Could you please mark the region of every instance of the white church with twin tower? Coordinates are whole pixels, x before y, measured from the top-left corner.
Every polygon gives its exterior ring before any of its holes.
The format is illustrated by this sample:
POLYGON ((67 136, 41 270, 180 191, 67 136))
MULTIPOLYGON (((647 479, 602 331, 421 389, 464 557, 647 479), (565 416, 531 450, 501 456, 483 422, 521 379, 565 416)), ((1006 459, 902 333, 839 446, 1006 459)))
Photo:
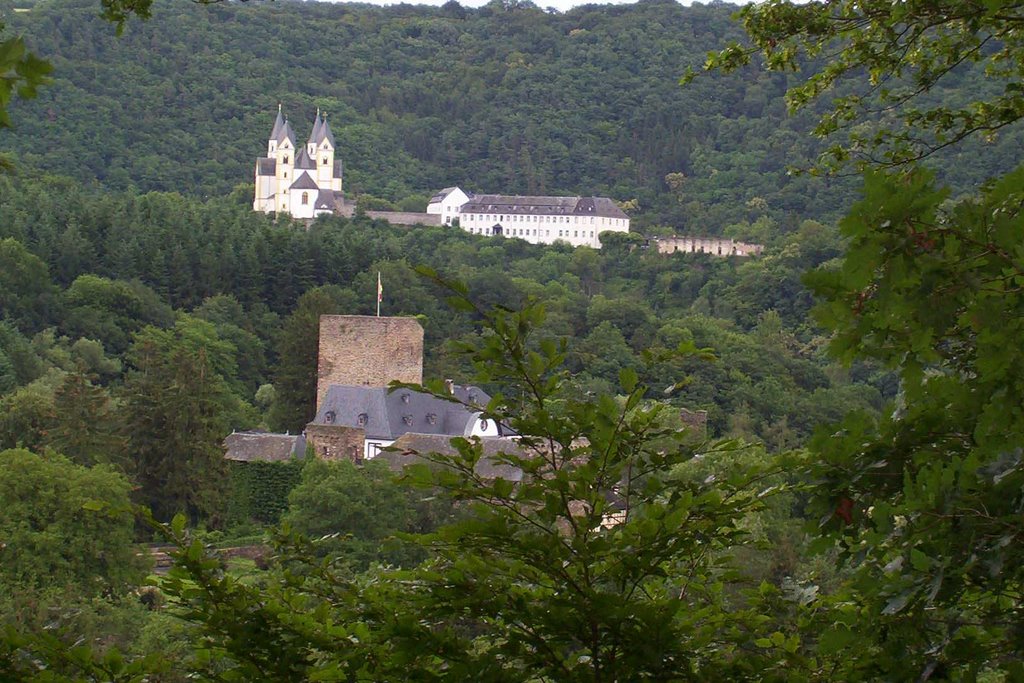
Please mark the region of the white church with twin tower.
POLYGON ((256 164, 254 210, 269 213, 275 212, 289 214, 296 218, 313 218, 318 215, 334 213, 342 204, 342 160, 335 160, 336 143, 326 117, 318 109, 310 136, 304 146, 298 145, 296 135, 289 122, 283 115, 280 106, 268 141, 267 156, 258 158, 256 164))

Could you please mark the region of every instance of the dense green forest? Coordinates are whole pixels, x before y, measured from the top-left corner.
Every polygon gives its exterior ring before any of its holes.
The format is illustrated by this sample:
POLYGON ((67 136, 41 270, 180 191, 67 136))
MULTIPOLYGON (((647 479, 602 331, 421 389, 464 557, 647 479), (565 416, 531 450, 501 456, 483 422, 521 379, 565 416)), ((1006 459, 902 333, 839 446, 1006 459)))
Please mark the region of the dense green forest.
MULTIPOLYGON (((55 67, 52 84, 8 107, 14 127, 0 130, 13 172, 0 178, 0 679, 20 681, 654 681, 1021 681, 1024 343, 1024 221, 1018 119, 1024 117, 1024 55, 1013 39, 1024 8, 1012 2, 879 5, 866 17, 856 1, 749 5, 735 23, 732 6, 652 2, 555 12, 516 2, 434 8, 293 3, 189 5, 156 3, 150 21, 129 20, 120 38, 86 1, 22 3, 3 20, 55 67), (523 473, 518 481, 477 476, 483 445, 456 439, 453 454, 427 454, 398 476, 381 462, 227 463, 222 439, 236 429, 300 430, 313 415, 319 315, 373 312, 380 273, 384 314, 417 316, 425 327, 426 377, 479 383, 498 398, 487 410, 522 437, 499 459, 523 473), (279 100, 300 127, 318 105, 330 112, 351 191, 412 207, 443 184, 516 192, 592 192, 635 201, 640 231, 722 233, 765 243, 759 258, 657 253, 637 235, 611 235, 599 250, 468 235, 456 229, 395 227, 362 214, 305 223, 251 212, 250 168, 279 100), (860 136, 837 153, 870 158, 893 132, 910 152, 896 163, 879 155, 861 178, 788 175, 786 165, 811 165, 826 145, 807 132, 833 111, 860 136), (175 566, 154 575, 149 543, 165 543, 175 566), (722 47, 708 62, 715 70, 680 88, 679 76, 722 47), (833 80, 795 90, 794 64, 833 80), (707 410, 707 431, 682 428, 681 410, 707 410), (784 116, 785 92, 808 99, 795 116, 784 116), (918 165, 914 145, 943 148, 918 165)), ((28 70, 12 42, 0 42, 1 96, 28 70)), ((146 0, 106 0, 107 17, 148 13, 146 0)))

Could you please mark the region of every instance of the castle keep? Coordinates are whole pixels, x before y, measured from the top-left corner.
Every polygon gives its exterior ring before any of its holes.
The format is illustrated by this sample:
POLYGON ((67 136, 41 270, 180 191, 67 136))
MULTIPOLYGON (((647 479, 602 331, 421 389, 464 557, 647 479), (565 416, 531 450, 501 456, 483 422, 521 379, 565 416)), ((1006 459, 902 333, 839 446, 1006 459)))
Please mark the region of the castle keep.
POLYGON ((424 329, 415 318, 342 315, 325 315, 320 317, 317 394, 317 407, 322 405, 331 385, 345 386, 386 388, 391 381, 421 384, 423 373, 422 365, 424 329))

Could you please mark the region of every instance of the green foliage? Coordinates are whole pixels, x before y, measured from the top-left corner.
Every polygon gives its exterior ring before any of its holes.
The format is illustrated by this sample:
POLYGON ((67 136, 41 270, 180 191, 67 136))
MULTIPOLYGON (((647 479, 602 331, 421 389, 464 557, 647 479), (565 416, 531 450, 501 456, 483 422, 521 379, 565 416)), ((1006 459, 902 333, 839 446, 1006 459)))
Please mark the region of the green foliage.
MULTIPOLYGON (((48 309, 54 305, 54 288, 51 282, 46 264, 17 241, 11 238, 0 239, 0 319, 6 318, 27 329, 34 330, 41 328, 48 309)), ((0 92, 0 115, 5 112, 0 92)), ((0 43, 0 67, 3 64, 2 43, 0 43)))
POLYGON ((304 460, 278 462, 232 462, 229 467, 230 489, 227 516, 230 524, 248 523, 253 521, 268 525, 276 525, 288 507, 289 494, 301 482, 304 460))
POLYGON ((1020 348, 1024 265, 1018 244, 1024 221, 1021 211, 1023 170, 1014 172, 973 199, 950 203, 925 171, 909 171, 898 177, 868 175, 864 198, 841 225, 851 244, 842 269, 814 274, 813 283, 826 298, 818 314, 837 331, 832 345, 838 354, 876 357, 899 372, 901 390, 894 411, 877 421, 851 415, 839 431, 823 432, 812 444, 821 459, 814 472, 822 482, 815 510, 855 563, 857 596, 894 635, 874 641, 876 656, 854 669, 897 679, 941 666, 950 672, 992 668, 1009 673, 1017 666, 1016 630, 1009 627, 1022 607, 1016 593, 1024 577, 1024 559, 1012 539, 1020 532, 1022 474, 1019 445, 1024 431, 1017 391, 1024 369, 1020 348))
POLYGON ((279 362, 274 375, 275 400, 270 411, 270 421, 276 429, 300 433, 316 414, 317 360, 319 345, 319 320, 321 315, 343 313, 352 309, 354 296, 341 288, 328 286, 307 291, 299 300, 293 313, 283 322, 276 346, 279 362))
POLYGON ((71 589, 82 595, 97 595, 109 591, 122 591, 139 581, 141 567, 132 543, 134 526, 131 516, 123 513, 129 506, 130 484, 124 477, 105 467, 87 468, 74 464, 58 454, 37 455, 26 450, 5 450, 0 453, 0 536, 0 587, 9 590, 29 590, 49 588, 71 589), (89 501, 99 501, 115 510, 122 510, 121 515, 105 515, 82 508, 89 501))
POLYGON ((186 512, 193 520, 206 519, 216 526, 222 519, 227 483, 227 468, 220 442, 230 430, 229 421, 233 406, 222 372, 232 372, 234 365, 233 348, 218 337, 209 323, 185 316, 170 331, 149 327, 138 334, 130 356, 135 369, 128 375, 123 390, 126 451, 132 460, 134 479, 141 486, 137 497, 161 519, 169 519, 178 512, 186 512))
POLYGON ((760 55, 769 71, 794 71, 811 64, 810 76, 787 91, 786 98, 791 111, 805 107, 828 92, 831 102, 813 131, 822 137, 843 131, 848 139, 829 148, 823 158, 833 169, 854 158, 865 165, 899 165, 922 158, 979 132, 989 136, 1024 117, 1024 93, 1019 85, 1024 72, 1024 52, 1016 31, 1023 7, 1015 0, 996 0, 980 4, 958 1, 910 4, 862 3, 846 0, 804 4, 775 0, 747 6, 739 13, 752 45, 746 48, 735 43, 709 58, 705 68, 732 70, 748 65, 754 55, 760 55), (861 86, 834 98, 832 91, 856 78, 861 86))
POLYGON ((316 538, 318 551, 355 570, 365 570, 368 565, 375 562, 397 565, 412 565, 423 559, 423 552, 396 538, 398 534, 427 531, 437 526, 436 517, 443 517, 443 508, 451 508, 445 502, 427 494, 420 495, 394 480, 394 475, 385 463, 371 461, 359 467, 349 461, 329 462, 314 460, 303 467, 301 483, 293 489, 288 498, 288 512, 282 519, 283 523, 309 537, 316 538))
POLYGON ((17 387, 28 383, 38 378, 43 373, 43 365, 41 360, 32 348, 29 342, 14 325, 4 319, 0 324, 0 395, 8 392, 17 387))
POLYGON ((107 391, 91 383, 86 376, 79 373, 68 373, 53 394, 53 409, 52 420, 46 432, 45 444, 76 462, 88 466, 100 463, 116 465, 123 471, 131 470, 123 456, 123 443, 119 437, 117 419, 107 391))
MULTIPOLYGON (((19 36, 0 41, 0 129, 11 126, 12 121, 8 110, 15 95, 22 98, 31 98, 36 96, 38 87, 47 82, 47 76, 52 70, 51 65, 35 56, 27 50, 23 37, 19 36)), ((0 30, 4 30, 4 24, 0 22, 0 30)))
MULTIPOLYGON (((827 601, 824 619, 804 622, 824 626, 817 651, 828 657, 843 647, 854 647, 865 655, 840 662, 835 677, 850 679, 978 680, 982 676, 1020 678, 1019 631, 1023 558, 1016 550, 1022 512, 1019 419, 1021 284, 1021 187, 1024 171, 1018 168, 957 200, 914 162, 977 132, 1007 131, 1024 116, 1020 82, 1024 53, 1015 29, 1022 7, 1016 3, 862 4, 839 1, 804 5, 772 1, 742 11, 754 48, 732 46, 710 60, 710 66, 736 67, 759 50, 770 69, 792 69, 827 50, 831 57, 788 95, 792 106, 803 107, 848 76, 867 71, 871 88, 833 100, 816 130, 821 135, 846 129, 849 140, 828 150, 829 163, 853 158, 876 168, 865 174, 864 195, 840 224, 847 243, 845 259, 810 275, 808 282, 824 299, 815 314, 834 334, 830 349, 846 361, 872 357, 894 371, 901 384, 894 406, 879 418, 851 413, 838 429, 822 429, 813 441, 809 476, 816 484, 809 512, 820 519, 820 547, 834 549, 847 564, 851 581, 827 601)), ((994 154, 983 154, 980 164, 990 163, 994 154)))

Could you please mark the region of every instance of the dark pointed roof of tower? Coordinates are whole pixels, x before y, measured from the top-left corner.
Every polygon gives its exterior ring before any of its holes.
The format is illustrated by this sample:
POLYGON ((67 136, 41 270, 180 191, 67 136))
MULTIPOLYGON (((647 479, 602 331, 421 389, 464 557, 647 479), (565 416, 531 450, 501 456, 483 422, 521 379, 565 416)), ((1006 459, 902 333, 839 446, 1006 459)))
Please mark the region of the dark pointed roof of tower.
POLYGON ((323 124, 319 108, 318 107, 312 131, 309 138, 308 142, 313 143, 319 143, 318 136, 321 128, 323 124))
POLYGON ((290 141, 294 147, 296 140, 295 133, 287 119, 285 119, 276 139, 278 142, 282 142, 286 139, 290 141))
POLYGON ((275 121, 270 137, 271 140, 278 141, 281 131, 285 124, 285 120, 282 113, 281 103, 279 107, 275 121))
POLYGON ((315 132, 314 142, 319 146, 325 139, 329 142, 332 148, 336 148, 335 139, 331 130, 325 114, 322 120, 322 124, 315 132))

